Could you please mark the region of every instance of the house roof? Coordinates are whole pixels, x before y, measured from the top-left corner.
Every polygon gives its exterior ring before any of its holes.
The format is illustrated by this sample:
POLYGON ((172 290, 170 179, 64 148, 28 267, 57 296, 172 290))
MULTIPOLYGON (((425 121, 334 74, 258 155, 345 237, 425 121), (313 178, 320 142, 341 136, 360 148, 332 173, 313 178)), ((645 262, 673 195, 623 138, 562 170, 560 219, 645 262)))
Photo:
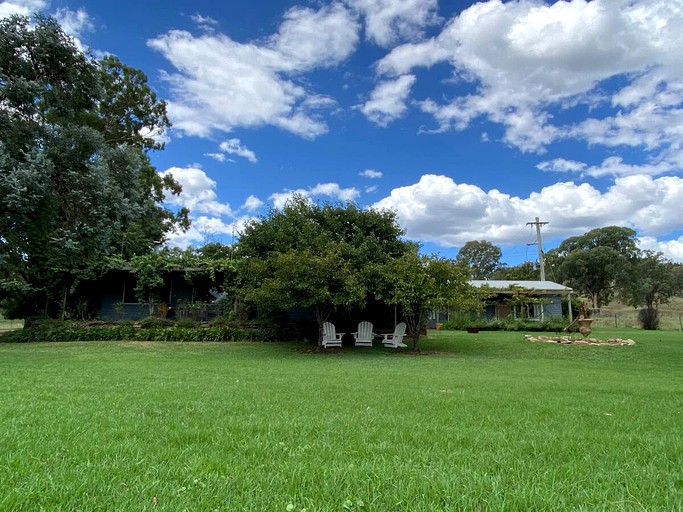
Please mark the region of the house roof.
POLYGON ((573 292, 572 288, 550 281, 536 281, 514 280, 469 280, 470 284, 475 287, 480 288, 484 286, 490 287, 491 289, 507 291, 510 287, 518 287, 526 290, 544 293, 558 293, 563 294, 573 292))

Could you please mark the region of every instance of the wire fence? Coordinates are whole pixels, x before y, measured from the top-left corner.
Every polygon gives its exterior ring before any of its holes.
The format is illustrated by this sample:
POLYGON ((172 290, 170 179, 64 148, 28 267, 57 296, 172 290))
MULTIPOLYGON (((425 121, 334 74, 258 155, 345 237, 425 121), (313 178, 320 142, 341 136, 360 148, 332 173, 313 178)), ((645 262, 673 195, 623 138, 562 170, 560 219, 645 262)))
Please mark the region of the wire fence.
MULTIPOLYGON (((627 311, 610 311, 604 308, 599 311, 594 311, 592 315, 596 320, 593 326, 616 328, 640 328, 639 314, 639 310, 627 311)), ((683 331, 683 315, 674 312, 660 311, 660 329, 667 330, 676 330, 683 331)))

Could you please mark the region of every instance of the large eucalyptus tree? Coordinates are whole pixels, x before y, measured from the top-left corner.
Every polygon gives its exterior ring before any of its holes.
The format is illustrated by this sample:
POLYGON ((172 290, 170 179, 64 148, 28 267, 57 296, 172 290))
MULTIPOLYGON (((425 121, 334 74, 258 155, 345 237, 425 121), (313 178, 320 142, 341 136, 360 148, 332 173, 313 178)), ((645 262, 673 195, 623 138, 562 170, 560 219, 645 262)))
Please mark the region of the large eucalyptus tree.
POLYGON ((161 133, 170 126, 165 111, 165 103, 156 97, 142 72, 124 65, 113 56, 97 60, 81 51, 53 18, 15 16, 0 20, 0 198, 0 299, 7 313, 13 316, 48 314, 66 315, 71 298, 81 282, 94 277, 108 255, 117 253, 125 257, 150 250, 154 242, 170 230, 187 226, 187 211, 172 212, 160 206, 166 192, 179 193, 181 187, 171 178, 162 179, 151 165, 146 152, 163 147, 152 135, 161 133))
POLYGON ((569 238, 562 242, 557 249, 548 252, 546 259, 557 279, 592 299, 593 308, 598 308, 609 301, 622 284, 628 279, 630 270, 640 255, 635 236, 636 232, 628 227, 610 226, 591 230, 582 235, 569 238))

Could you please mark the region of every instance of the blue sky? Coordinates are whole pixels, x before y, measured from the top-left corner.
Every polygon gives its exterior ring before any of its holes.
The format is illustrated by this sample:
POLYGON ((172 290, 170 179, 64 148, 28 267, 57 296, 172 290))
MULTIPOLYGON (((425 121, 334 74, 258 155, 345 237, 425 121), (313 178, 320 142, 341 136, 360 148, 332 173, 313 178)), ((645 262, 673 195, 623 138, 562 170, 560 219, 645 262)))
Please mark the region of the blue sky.
POLYGON ((642 248, 662 251, 669 259, 683 260, 683 0, 503 1, 374 0, 214 2, 148 2, 84 0, 13 0, 0 2, 0 16, 38 11, 55 15, 81 46, 99 54, 110 53, 145 72, 158 95, 167 101, 173 128, 163 135, 167 149, 151 156, 159 172, 170 172, 184 185, 184 193, 170 205, 191 207, 193 229, 169 242, 178 245, 231 240, 246 222, 298 192, 316 201, 352 200, 363 206, 395 209, 408 238, 421 242, 425 251, 453 257, 466 241, 486 239, 500 246, 509 265, 537 259, 535 231, 527 224, 537 217, 549 223, 542 228, 544 250, 596 227, 619 225, 635 228, 642 248))

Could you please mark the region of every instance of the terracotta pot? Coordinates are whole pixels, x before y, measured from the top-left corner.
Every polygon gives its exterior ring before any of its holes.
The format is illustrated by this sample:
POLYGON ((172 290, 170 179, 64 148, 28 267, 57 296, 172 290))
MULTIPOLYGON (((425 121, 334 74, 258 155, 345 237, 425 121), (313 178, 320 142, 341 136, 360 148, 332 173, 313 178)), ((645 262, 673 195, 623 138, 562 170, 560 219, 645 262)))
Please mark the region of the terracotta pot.
POLYGON ((591 334, 592 330, 591 327, 591 323, 595 320, 592 318, 579 318, 577 321, 579 325, 579 331, 584 338, 591 334))

